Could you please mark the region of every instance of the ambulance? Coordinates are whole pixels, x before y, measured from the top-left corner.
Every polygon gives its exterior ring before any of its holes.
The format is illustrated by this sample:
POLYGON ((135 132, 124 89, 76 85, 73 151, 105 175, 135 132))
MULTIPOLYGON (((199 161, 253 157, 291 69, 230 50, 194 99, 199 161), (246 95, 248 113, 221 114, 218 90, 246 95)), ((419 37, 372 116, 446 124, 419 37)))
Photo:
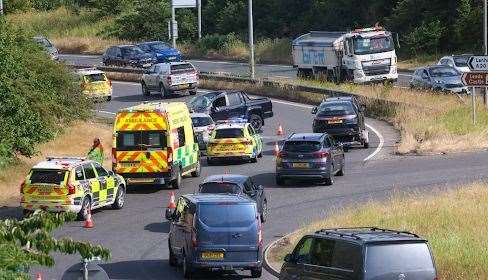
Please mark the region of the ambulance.
POLYGON ((181 188, 183 176, 199 177, 201 168, 198 144, 194 138, 192 123, 189 111, 185 103, 179 102, 166 103, 161 101, 151 103, 145 103, 121 110, 117 113, 114 126, 112 157, 112 167, 114 172, 124 177, 128 185, 169 185, 176 189, 181 188))

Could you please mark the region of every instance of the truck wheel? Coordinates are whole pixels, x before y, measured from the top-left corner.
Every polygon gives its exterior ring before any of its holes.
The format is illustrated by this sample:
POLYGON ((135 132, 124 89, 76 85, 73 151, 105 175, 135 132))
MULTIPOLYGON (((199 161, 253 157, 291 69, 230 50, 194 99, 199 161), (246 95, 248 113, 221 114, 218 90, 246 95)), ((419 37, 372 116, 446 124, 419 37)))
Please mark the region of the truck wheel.
POLYGON ((172 187, 175 189, 179 189, 181 187, 182 183, 182 178, 181 171, 182 170, 178 169, 176 177, 171 183, 172 187))
POLYGON ((263 121, 262 117, 256 114, 251 114, 251 116, 249 118, 249 122, 253 127, 256 131, 260 131, 263 125, 263 121))
POLYGON ((141 84, 143 96, 150 96, 150 92, 147 86, 143 81, 141 84))

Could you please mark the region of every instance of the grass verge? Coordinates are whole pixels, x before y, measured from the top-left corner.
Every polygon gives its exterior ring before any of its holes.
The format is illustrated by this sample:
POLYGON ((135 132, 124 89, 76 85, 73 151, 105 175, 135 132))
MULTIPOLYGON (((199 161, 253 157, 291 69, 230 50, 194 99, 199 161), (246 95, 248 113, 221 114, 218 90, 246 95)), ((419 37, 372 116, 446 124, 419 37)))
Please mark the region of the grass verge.
POLYGON ((273 248, 269 255, 276 267, 282 263, 283 257, 293 249, 295 245, 303 235, 323 228, 369 226, 375 226, 412 231, 428 239, 432 247, 441 279, 488 279, 488 229, 483 221, 486 221, 486 213, 488 213, 488 183, 476 183, 457 190, 453 190, 422 199, 418 194, 393 198, 389 201, 383 203, 373 202, 358 208, 352 208, 336 212, 327 219, 309 225, 301 229, 273 248))
POLYGON ((112 139, 112 130, 111 126, 107 121, 101 120, 86 122, 76 122, 65 129, 63 133, 59 135, 52 141, 38 145, 37 149, 38 151, 37 155, 30 158, 19 156, 15 163, 0 171, 0 206, 14 206, 18 205, 19 187, 20 184, 32 166, 38 162, 44 160, 46 156, 85 156, 92 144, 95 137, 100 138, 105 149, 105 167, 110 166, 110 154, 112 139))

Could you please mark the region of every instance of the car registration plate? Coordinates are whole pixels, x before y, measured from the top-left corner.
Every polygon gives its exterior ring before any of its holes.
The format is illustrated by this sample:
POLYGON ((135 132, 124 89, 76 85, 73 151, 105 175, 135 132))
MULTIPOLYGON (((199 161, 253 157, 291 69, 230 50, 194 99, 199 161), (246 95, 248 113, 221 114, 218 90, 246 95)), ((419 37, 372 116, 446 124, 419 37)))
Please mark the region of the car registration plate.
POLYGON ((291 165, 295 168, 308 168, 309 166, 309 164, 307 163, 294 163, 291 165))
POLYGON ((51 193, 53 191, 53 187, 48 185, 41 185, 37 187, 37 191, 40 193, 51 193))
POLYGON ((127 163, 120 163, 120 166, 123 168, 130 168, 137 167, 139 166, 139 162, 128 162, 130 163, 125 162, 127 163))
POLYGON ((222 252, 202 252, 201 255, 202 259, 223 260, 221 259, 224 259, 224 253, 222 252))
POLYGON ((152 178, 131 178, 127 180, 131 183, 153 183, 154 181, 154 179, 152 178))
POLYGON ((339 124, 343 123, 343 120, 329 120, 328 123, 331 124, 339 124))

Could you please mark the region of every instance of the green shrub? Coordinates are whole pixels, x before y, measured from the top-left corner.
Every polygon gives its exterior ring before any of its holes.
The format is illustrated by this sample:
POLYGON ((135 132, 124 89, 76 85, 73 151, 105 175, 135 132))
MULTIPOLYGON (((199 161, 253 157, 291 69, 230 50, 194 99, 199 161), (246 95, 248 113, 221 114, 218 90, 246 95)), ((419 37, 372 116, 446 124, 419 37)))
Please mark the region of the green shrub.
POLYGON ((35 144, 51 139, 58 133, 62 125, 72 120, 89 116, 92 103, 82 95, 74 77, 64 65, 56 63, 50 59, 43 49, 33 42, 31 35, 0 18, 0 69, 3 69, 0 73, 0 136, 0 166, 5 164, 18 153, 27 156, 32 156, 35 152, 35 144))
POLYGON ((405 36, 405 42, 413 54, 422 53, 430 53, 428 54, 436 53, 440 48, 440 40, 443 36, 446 29, 441 23, 439 19, 428 22, 422 22, 422 24, 414 29, 413 31, 405 36))

